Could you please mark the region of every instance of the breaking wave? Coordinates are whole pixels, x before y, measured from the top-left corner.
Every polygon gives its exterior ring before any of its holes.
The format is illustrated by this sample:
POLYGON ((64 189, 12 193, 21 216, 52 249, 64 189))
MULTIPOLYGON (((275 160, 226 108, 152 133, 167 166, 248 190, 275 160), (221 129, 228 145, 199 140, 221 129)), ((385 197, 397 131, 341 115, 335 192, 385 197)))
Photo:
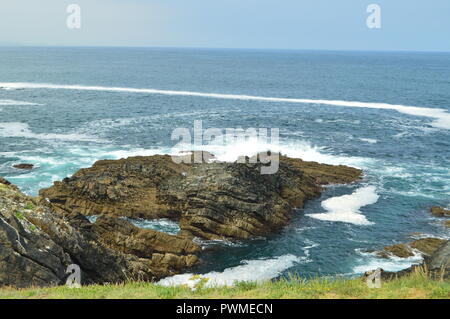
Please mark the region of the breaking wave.
POLYGON ((414 252, 414 256, 406 258, 402 258, 393 256, 389 256, 388 258, 381 258, 377 257, 372 253, 364 253, 360 251, 356 251, 364 258, 359 260, 358 265, 354 266, 353 269, 354 274, 362 274, 366 272, 375 270, 381 268, 385 271, 395 272, 400 271, 409 267, 415 264, 419 264, 423 259, 420 253, 414 252))
POLYGON ((280 276, 283 272, 297 263, 304 262, 309 262, 306 257, 299 257, 289 254, 270 259, 242 261, 242 265, 225 269, 223 272, 212 272, 200 275, 188 274, 183 274, 165 278, 159 281, 157 284, 163 286, 171 286, 186 285, 189 287, 193 288, 203 280, 207 280, 205 285, 208 287, 221 286, 232 286, 237 282, 248 281, 255 282, 259 282, 271 279, 280 276))

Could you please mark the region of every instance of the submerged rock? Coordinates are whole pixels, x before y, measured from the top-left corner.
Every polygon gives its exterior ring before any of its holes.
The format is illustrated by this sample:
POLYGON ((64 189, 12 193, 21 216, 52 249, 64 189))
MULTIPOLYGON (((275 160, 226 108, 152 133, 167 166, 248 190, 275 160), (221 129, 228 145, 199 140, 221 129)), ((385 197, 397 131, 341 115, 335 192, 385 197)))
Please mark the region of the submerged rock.
POLYGON ((105 215, 115 217, 121 216, 150 219, 159 218, 168 218, 179 222, 182 235, 190 237, 195 236, 206 239, 236 238, 243 239, 267 235, 288 224, 295 208, 304 206, 305 200, 320 196, 323 184, 348 183, 359 180, 362 174, 361 170, 345 166, 335 166, 304 161, 280 156, 279 170, 276 174, 264 175, 260 174, 261 163, 252 164, 212 162, 205 162, 198 164, 175 163, 170 156, 158 155, 148 157, 134 157, 126 159, 98 161, 90 168, 80 170, 71 177, 55 183, 52 187, 40 191, 40 195, 49 200, 55 211, 70 211, 88 215, 105 215))
POLYGON ((436 217, 450 217, 450 210, 439 207, 435 206, 431 208, 431 214, 436 217))
MULTIPOLYGON (((450 217, 450 210, 435 206, 431 208, 431 214, 436 217, 442 217, 440 218, 450 217)), ((446 227, 450 227, 450 220, 443 220, 443 225, 446 227)))
POLYGON ((26 170, 30 170, 34 168, 34 165, 32 164, 21 163, 23 164, 19 164, 13 165, 14 168, 19 169, 26 170))

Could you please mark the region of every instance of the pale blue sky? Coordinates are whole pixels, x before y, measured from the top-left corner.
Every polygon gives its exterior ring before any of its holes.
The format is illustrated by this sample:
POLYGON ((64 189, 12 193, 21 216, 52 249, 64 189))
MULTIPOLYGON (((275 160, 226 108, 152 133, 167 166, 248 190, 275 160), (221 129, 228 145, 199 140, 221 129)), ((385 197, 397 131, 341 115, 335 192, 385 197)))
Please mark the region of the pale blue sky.
POLYGON ((404 50, 427 51, 450 51, 450 0, 259 0, 68 0, 0 0, 0 44, 95 46, 159 46, 182 47, 308 49, 353 50, 404 50), (80 30, 69 30, 66 26, 66 7, 72 3, 80 4, 82 11, 82 26, 80 30), (380 4, 382 11, 382 29, 370 29, 366 27, 367 7, 371 3, 380 4))

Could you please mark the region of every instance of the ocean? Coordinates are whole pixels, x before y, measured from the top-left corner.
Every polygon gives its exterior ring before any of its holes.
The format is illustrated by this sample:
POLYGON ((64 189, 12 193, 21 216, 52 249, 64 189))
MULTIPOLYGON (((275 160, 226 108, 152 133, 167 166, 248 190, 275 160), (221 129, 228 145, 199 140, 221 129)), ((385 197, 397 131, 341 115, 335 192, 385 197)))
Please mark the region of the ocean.
MULTIPOLYGON (((291 224, 282 231, 269 237, 237 242, 203 242, 202 264, 192 271, 224 283, 236 280, 260 280, 295 274, 306 277, 334 275, 353 276, 378 267, 393 271, 402 269, 421 259, 419 255, 406 259, 379 259, 371 251, 393 244, 428 236, 449 238, 449 230, 428 213, 432 205, 450 207, 450 53, 241 50, 137 48, 62 48, 2 47, 0 51, 0 175, 19 186, 25 193, 32 195, 100 159, 115 159, 138 155, 170 154, 176 142, 170 138, 175 128, 193 128, 194 122, 201 120, 204 128, 279 128, 280 142, 270 144, 251 141, 221 145, 206 145, 219 159, 230 160, 270 148, 292 157, 332 164, 345 164, 363 169, 365 174, 361 184, 329 186, 320 198, 308 202, 305 208, 297 210, 291 224), (37 167, 30 171, 17 170, 11 166, 19 163, 32 163, 37 167)), ((176 233, 177 224, 168 220, 152 221, 136 220, 135 225, 176 233)), ((182 275, 167 280, 185 282, 191 275, 182 275)))

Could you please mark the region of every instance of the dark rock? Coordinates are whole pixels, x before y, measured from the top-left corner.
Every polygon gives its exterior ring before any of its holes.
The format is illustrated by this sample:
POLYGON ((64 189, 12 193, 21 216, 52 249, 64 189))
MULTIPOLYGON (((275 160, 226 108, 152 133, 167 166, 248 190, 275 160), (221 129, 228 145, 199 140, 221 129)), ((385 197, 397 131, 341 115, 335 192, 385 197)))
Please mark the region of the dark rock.
POLYGON ((201 251, 201 247, 186 238, 167 234, 148 229, 141 229, 135 226, 126 220, 103 216, 97 219, 94 225, 95 230, 99 236, 99 241, 108 247, 126 254, 131 254, 143 258, 147 258, 151 260, 151 267, 154 273, 159 275, 159 277, 172 275, 178 273, 184 269, 194 266, 198 261, 198 257, 195 255, 201 251))
POLYGON ((0 178, 0 184, 7 185, 11 185, 11 183, 5 179, 1 177, 0 178))
POLYGON ((14 168, 26 170, 30 170, 34 168, 34 165, 33 164, 29 164, 21 163, 23 164, 19 164, 13 165, 14 168))
POLYGON ((101 218, 98 224, 93 225, 81 214, 60 209, 57 214, 45 200, 39 202, 21 193, 12 185, 8 186, 2 182, 0 189, 0 286, 28 287, 33 286, 49 286, 63 284, 66 276, 67 265, 76 264, 81 267, 83 284, 98 283, 117 283, 132 280, 152 281, 178 273, 196 263, 198 259, 194 254, 199 251, 199 247, 187 239, 152 231, 141 231, 130 224, 124 225, 122 220, 116 219, 105 221, 101 218), (115 235, 112 230, 118 231, 115 235))
MULTIPOLYGON (((281 157, 278 173, 271 175, 260 175, 261 164, 216 163, 176 164, 170 156, 133 157, 116 161, 98 161, 93 167, 81 170, 72 176, 39 193, 43 196, 37 199, 25 195, 4 179, 0 179, 0 286, 12 286, 19 287, 59 285, 65 282, 67 265, 76 264, 81 267, 83 284, 98 283, 116 283, 132 280, 152 281, 181 272, 197 263, 201 248, 193 242, 193 235, 208 239, 219 238, 248 238, 268 234, 279 229, 288 223, 294 209, 303 205, 306 200, 320 195, 323 184, 353 182, 361 177, 362 171, 350 167, 326 165, 281 157), (182 236, 175 236, 151 230, 140 229, 118 216, 153 218, 166 217, 179 221, 182 236), (101 215, 93 225, 87 220, 86 215, 101 215)), ((185 155, 192 157, 199 155, 209 161, 213 155, 203 152, 185 155)))
POLYGON ((450 271, 450 241, 446 241, 446 243, 440 246, 430 257, 426 259, 426 263, 428 267, 428 269, 434 270, 435 268, 436 270, 443 269, 447 269, 447 276, 450 271))
POLYGON ((8 185, 4 180, 0 180, 0 286, 8 286, 21 287, 55 285, 59 284, 65 275, 65 269, 71 262, 70 257, 47 235, 26 219, 24 209, 31 200, 19 192, 13 187, 8 185))
MULTIPOLYGON (((105 160, 96 162, 91 168, 83 169, 51 187, 40 192, 41 196, 49 199, 54 209, 78 212, 85 215, 96 215, 121 216, 150 219, 164 217, 179 221, 182 235, 195 236, 208 239, 229 238, 243 239, 267 235, 278 230, 289 222, 295 208, 303 206, 306 200, 320 196, 322 189, 321 185, 337 183, 349 183, 359 180, 362 174, 360 170, 344 166, 335 166, 302 161, 281 156, 278 173, 270 175, 260 175, 261 164, 222 163, 218 162, 193 164, 175 163, 170 156, 157 155, 149 157, 136 157, 118 160, 105 160)), ((188 154, 186 158, 191 159, 195 155, 188 154)), ((207 154, 208 160, 212 156, 207 154)))

